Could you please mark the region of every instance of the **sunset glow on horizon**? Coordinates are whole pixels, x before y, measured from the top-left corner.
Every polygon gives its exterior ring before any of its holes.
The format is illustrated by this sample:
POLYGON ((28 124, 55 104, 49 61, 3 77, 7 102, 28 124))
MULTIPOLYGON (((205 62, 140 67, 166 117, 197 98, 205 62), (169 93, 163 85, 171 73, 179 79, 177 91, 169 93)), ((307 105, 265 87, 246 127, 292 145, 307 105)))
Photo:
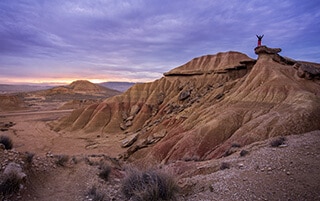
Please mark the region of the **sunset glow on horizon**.
POLYGON ((66 84, 76 80, 89 80, 96 83, 110 81, 141 82, 153 81, 162 77, 164 73, 189 61, 195 57, 229 51, 236 51, 244 53, 255 60, 254 49, 257 43, 256 34, 265 34, 261 44, 270 47, 279 47, 283 50, 280 55, 294 59, 320 63, 320 13, 320 3, 316 1, 285 0, 281 1, 273 0, 268 1, 256 0, 243 1, 231 0, 227 2, 207 0, 200 1, 188 0, 183 1, 159 0, 124 1, 112 0, 108 1, 100 0, 84 1, 80 0, 50 1, 33 0, 25 1, 1 0, 0 5, 0 84, 19 83, 61 83, 66 84))
POLYGON ((144 80, 138 79, 140 80, 121 79, 95 79, 75 78, 71 78, 51 79, 42 79, 44 80, 36 79, 24 79, 18 78, 16 79, 7 80, 5 79, 0 79, 0 84, 4 84, 21 85, 27 84, 34 85, 66 85, 71 83, 75 81, 82 80, 86 80, 96 84, 106 82, 130 82, 134 83, 139 82, 150 82, 155 80, 144 80))

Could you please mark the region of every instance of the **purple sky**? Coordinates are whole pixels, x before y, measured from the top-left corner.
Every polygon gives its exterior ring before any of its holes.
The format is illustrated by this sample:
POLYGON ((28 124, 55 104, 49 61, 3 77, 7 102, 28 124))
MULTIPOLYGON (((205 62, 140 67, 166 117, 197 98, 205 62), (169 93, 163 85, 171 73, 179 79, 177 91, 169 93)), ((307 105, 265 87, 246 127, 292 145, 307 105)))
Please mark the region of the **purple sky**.
POLYGON ((88 79, 92 81, 152 81, 162 77, 162 73, 185 63, 195 57, 232 50, 242 52, 253 58, 257 58, 253 50, 257 43, 256 34, 265 34, 262 43, 270 47, 282 47, 281 55, 300 60, 305 60, 320 63, 320 1, 316 0, 305 1, 297 0, 250 0, 246 1, 236 0, 221 1, 215 0, 134 0, 128 1, 122 0, 0 0, 0 83, 21 82, 60 82, 81 79, 88 79))

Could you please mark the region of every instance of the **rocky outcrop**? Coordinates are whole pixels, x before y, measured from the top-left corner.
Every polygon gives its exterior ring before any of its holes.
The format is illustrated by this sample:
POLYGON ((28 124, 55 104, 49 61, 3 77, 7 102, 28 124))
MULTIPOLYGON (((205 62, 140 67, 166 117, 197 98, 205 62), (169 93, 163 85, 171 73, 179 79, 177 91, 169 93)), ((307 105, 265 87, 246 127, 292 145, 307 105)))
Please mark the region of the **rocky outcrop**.
POLYGON ((281 52, 281 48, 270 48, 266 46, 259 46, 254 49, 256 54, 258 55, 263 54, 279 54, 277 53, 281 52))
POLYGON ((70 115, 58 121, 54 127, 57 131, 62 130, 73 132, 78 135, 96 136, 95 132, 100 132, 104 135, 124 135, 124 138, 130 136, 124 143, 119 142, 119 146, 123 146, 123 153, 120 157, 143 164, 175 161, 193 158, 200 160, 222 157, 232 144, 236 143, 242 146, 260 140, 266 139, 273 136, 295 134, 320 129, 320 89, 318 83, 302 79, 295 75, 296 70, 293 66, 294 60, 279 56, 278 50, 271 50, 261 47, 265 49, 258 49, 258 59, 254 60, 244 54, 236 52, 219 53, 215 55, 209 55, 197 58, 168 72, 160 79, 150 83, 136 84, 121 95, 106 99, 103 103, 76 110, 70 115))
POLYGON ((320 64, 312 63, 308 62, 298 61, 291 59, 292 58, 283 57, 277 53, 281 52, 281 48, 270 48, 266 46, 259 46, 255 48, 255 53, 260 56, 258 57, 263 57, 272 58, 275 62, 280 63, 284 65, 288 65, 292 66, 297 70, 296 74, 301 78, 306 78, 304 79, 312 80, 314 79, 319 80, 320 78, 320 64))
POLYGON ((211 74, 226 73, 231 70, 244 69, 248 68, 246 64, 250 62, 254 62, 255 60, 249 58, 247 55, 237 52, 230 51, 225 53, 219 53, 216 55, 209 55, 196 58, 187 63, 168 72, 164 73, 165 76, 187 76, 198 75, 211 74))
POLYGON ((300 62, 296 62, 293 67, 296 69, 297 69, 297 74, 300 78, 304 78, 310 80, 315 79, 320 80, 320 65, 313 64, 305 62, 304 63, 300 62))

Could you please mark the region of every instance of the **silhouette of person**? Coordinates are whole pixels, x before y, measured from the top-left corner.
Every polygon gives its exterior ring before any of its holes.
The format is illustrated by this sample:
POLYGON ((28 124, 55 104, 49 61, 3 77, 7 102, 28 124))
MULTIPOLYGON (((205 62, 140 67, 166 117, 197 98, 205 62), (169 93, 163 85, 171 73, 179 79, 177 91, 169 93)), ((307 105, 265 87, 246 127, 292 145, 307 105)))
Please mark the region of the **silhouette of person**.
POLYGON ((261 46, 261 42, 264 35, 256 35, 258 39, 258 46, 261 46))

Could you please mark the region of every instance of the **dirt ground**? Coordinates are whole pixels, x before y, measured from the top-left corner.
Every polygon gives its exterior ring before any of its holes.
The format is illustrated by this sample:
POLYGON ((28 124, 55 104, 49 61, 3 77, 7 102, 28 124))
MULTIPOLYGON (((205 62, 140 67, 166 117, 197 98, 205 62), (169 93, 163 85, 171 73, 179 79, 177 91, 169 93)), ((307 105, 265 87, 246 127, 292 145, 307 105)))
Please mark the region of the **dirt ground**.
MULTIPOLYGON (((58 112, 52 112, 12 115, 1 113, 0 122, 14 122, 14 125, 7 130, 0 133, 11 137, 14 143, 14 149, 10 151, 0 151, 1 167, 2 171, 8 162, 15 161, 23 165, 28 179, 20 193, 5 200, 39 200, 54 201, 63 200, 68 201, 81 200, 95 200, 89 195, 90 189, 96 188, 98 192, 104 195, 104 200, 125 200, 120 191, 121 181, 124 176, 126 164, 119 162, 115 158, 122 150, 119 143, 124 136, 116 135, 102 139, 97 132, 97 138, 80 137, 74 133, 57 133, 51 130, 47 123, 48 122, 68 113, 69 111, 58 112), (109 180, 105 181, 98 177, 101 162, 109 164, 112 168, 109 180), (26 151, 35 154, 32 164, 28 166, 22 159, 26 151), (68 155, 68 161, 60 166, 57 161, 60 155, 68 155)), ((320 130, 304 134, 287 136, 284 147, 271 147, 270 143, 273 139, 255 143, 248 146, 239 148, 229 156, 218 159, 205 161, 180 161, 156 167, 173 174, 180 188, 177 200, 296 200, 320 200, 320 130), (240 156, 242 150, 249 152, 244 156, 240 156)))
POLYGON ((106 137, 102 139, 99 132, 93 138, 91 133, 90 138, 80 133, 56 132, 51 130, 48 122, 58 119, 58 118, 71 112, 71 110, 52 110, 54 111, 30 112, 21 112, 6 114, 0 114, 0 122, 15 122, 14 126, 4 133, 10 136, 14 142, 14 146, 15 150, 22 152, 28 151, 42 155, 49 153, 53 153, 57 154, 61 153, 70 155, 79 154, 95 154, 104 153, 110 156, 116 157, 121 150, 119 145, 121 139, 125 137, 121 135, 112 136, 112 138, 106 137))

